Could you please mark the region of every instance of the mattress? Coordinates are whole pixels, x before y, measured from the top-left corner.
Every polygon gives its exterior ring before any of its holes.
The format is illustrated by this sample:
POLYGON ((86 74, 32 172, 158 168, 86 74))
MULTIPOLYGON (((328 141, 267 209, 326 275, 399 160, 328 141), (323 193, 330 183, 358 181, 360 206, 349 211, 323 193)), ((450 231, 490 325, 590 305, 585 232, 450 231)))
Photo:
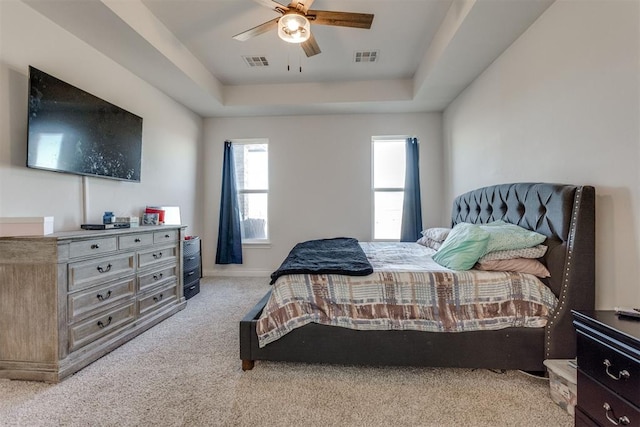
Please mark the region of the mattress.
POLYGON ((500 329, 510 327, 544 327, 558 302, 552 291, 533 275, 513 272, 495 272, 474 270, 454 271, 442 267, 431 258, 433 250, 414 243, 386 242, 362 242, 360 243, 375 272, 367 276, 350 276, 327 274, 295 274, 282 276, 274 283, 270 298, 257 322, 258 346, 263 347, 295 329, 310 323, 316 323, 359 330, 411 330, 452 333, 467 331, 500 329))

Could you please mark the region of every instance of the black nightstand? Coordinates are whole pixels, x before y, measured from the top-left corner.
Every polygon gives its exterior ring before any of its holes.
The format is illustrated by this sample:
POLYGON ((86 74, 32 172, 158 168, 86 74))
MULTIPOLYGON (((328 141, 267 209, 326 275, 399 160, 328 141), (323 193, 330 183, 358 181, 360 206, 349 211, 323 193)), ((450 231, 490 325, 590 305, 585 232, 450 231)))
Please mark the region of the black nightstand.
POLYGON ((602 426, 619 425, 640 426, 640 321, 632 318, 619 317, 614 311, 573 311, 574 323, 577 333, 577 360, 578 364, 577 387, 577 400, 575 426, 602 426))
POLYGON ((191 298, 200 292, 201 264, 201 242, 200 238, 195 236, 190 239, 183 242, 183 273, 184 295, 187 300, 191 298))

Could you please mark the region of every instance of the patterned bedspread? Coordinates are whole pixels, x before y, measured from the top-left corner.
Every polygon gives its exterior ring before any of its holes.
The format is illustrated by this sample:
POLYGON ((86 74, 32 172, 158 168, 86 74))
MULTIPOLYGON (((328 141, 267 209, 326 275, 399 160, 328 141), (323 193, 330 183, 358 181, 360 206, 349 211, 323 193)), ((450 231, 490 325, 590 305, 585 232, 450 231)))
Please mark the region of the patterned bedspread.
POLYGON ((260 348, 276 340, 292 330, 312 322, 361 330, 414 330, 436 332, 455 332, 499 329, 509 327, 544 327, 550 314, 557 304, 557 297, 534 275, 507 272, 469 271, 450 271, 431 260, 433 250, 414 243, 360 242, 375 272, 367 276, 317 275, 304 274, 281 276, 273 286, 271 296, 257 323, 257 331, 260 348))

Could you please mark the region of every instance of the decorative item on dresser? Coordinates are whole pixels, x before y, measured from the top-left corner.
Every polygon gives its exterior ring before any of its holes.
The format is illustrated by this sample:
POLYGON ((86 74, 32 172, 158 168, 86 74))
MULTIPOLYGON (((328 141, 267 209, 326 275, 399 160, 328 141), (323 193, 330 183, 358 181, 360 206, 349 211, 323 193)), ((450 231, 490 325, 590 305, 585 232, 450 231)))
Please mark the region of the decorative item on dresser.
POLYGON ((184 295, 186 299, 189 299, 200 292, 201 264, 201 241, 199 237, 195 236, 190 236, 183 242, 184 250, 184 276, 183 280, 184 284, 184 295))
POLYGON ((577 334, 577 358, 578 366, 577 389, 577 401, 575 426, 598 426, 621 425, 640 426, 640 320, 616 315, 615 311, 573 311, 574 323, 577 334))
POLYGON ((0 237, 0 378, 56 382, 70 375, 185 307, 182 258, 184 226, 153 226, 134 229, 64 232, 38 237, 0 237))

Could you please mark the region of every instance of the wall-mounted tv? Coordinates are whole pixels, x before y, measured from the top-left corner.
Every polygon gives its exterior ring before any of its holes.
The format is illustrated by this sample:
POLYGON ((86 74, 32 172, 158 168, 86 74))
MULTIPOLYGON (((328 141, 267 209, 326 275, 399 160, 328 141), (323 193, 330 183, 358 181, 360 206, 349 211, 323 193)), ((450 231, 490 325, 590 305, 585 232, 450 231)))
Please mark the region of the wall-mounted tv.
POLYGON ((28 137, 27 167, 84 175, 139 182, 141 171, 142 143, 142 118, 35 68, 29 66, 28 137))

